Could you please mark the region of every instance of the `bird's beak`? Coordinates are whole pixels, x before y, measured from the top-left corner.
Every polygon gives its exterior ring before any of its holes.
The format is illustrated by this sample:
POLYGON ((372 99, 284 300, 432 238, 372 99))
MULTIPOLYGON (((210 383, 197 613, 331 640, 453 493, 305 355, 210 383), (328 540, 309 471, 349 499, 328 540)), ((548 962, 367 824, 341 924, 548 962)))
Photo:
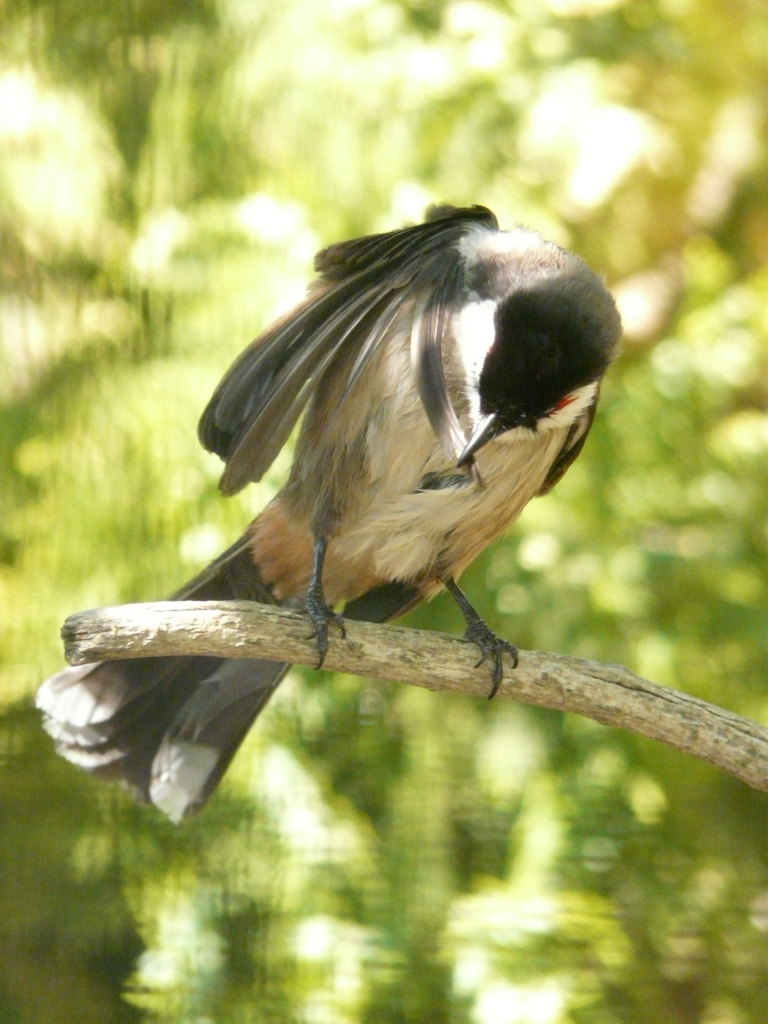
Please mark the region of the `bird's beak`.
POLYGON ((498 417, 496 413, 492 413, 482 418, 469 441, 460 455, 456 467, 461 467, 471 462, 474 454, 478 451, 498 433, 498 417))

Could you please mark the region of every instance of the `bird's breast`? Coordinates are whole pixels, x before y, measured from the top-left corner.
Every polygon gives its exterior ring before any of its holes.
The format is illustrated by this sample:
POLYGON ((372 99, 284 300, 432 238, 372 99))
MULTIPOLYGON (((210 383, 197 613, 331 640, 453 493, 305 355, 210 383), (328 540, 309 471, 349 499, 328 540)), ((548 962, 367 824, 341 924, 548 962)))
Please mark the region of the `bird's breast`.
POLYGON ((333 543, 336 556, 348 562, 362 561, 373 564, 377 576, 382 579, 425 582, 446 575, 458 575, 485 547, 517 518, 529 500, 540 491, 550 467, 563 445, 567 432, 566 428, 544 432, 516 432, 516 436, 503 435, 488 444, 477 456, 480 482, 447 465, 426 475, 416 489, 378 502, 367 510, 356 522, 341 530, 333 543))

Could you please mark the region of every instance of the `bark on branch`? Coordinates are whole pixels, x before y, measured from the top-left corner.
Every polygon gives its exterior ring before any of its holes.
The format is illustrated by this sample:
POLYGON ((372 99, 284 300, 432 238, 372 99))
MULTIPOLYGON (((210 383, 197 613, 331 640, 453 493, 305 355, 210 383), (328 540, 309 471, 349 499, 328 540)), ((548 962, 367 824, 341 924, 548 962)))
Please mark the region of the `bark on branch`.
MULTIPOLYGON (((653 738, 715 765, 756 788, 768 791, 768 728, 682 692, 647 681, 624 668, 561 655, 522 650, 517 670, 507 669, 497 697, 580 714, 604 724, 619 727, 653 738)), ((307 639, 311 626, 302 612, 249 602, 165 602, 117 606, 81 612, 69 617, 62 628, 66 657, 71 664, 147 656, 190 655, 262 658, 312 666, 318 661, 314 642, 307 639)), ((488 663, 476 668, 477 647, 440 633, 348 621, 346 641, 332 627, 330 647, 325 662, 326 669, 412 684, 432 690, 445 690, 487 696, 491 685, 491 670, 488 663)))

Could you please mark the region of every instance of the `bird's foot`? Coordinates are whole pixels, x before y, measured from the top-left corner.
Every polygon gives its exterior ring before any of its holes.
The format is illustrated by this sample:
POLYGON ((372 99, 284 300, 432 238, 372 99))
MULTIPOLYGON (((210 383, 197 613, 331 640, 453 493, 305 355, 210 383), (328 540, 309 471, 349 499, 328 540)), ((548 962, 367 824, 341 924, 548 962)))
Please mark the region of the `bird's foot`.
POLYGON ((310 588, 305 603, 305 609, 314 624, 314 630, 307 639, 316 639, 319 658, 316 669, 321 668, 328 650, 329 642, 329 628, 332 623, 340 630, 342 639, 346 638, 345 622, 343 616, 334 612, 327 603, 322 592, 317 592, 310 588))
POLYGON ((476 612, 473 617, 467 619, 468 623, 463 639, 475 643, 481 651, 481 656, 475 667, 482 665, 489 657, 493 657, 493 683, 488 699, 492 699, 497 692, 503 677, 503 654, 507 653, 511 659, 513 669, 517 667, 518 661, 518 649, 511 643, 497 636, 476 612))

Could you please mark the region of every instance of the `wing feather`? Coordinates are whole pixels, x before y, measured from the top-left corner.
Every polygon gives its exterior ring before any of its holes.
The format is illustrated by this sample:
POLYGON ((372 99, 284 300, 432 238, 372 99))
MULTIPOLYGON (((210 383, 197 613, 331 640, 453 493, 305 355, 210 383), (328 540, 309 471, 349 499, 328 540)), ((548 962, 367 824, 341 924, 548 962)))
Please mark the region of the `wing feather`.
POLYGON ((497 228, 495 216, 483 207, 462 208, 440 207, 425 224, 332 245, 319 253, 315 262, 321 281, 301 305, 269 328, 241 354, 220 383, 201 418, 198 433, 204 447, 220 455, 227 465, 220 487, 228 494, 237 491, 250 480, 258 480, 278 454, 322 375, 342 349, 358 348, 347 386, 352 388, 411 298, 419 328, 413 331, 413 367, 418 390, 434 432, 450 454, 459 454, 465 441, 446 388, 442 362, 441 342, 463 284, 460 255, 456 244, 472 224, 497 228))
POLYGON ((372 314, 378 314, 378 306, 372 305, 368 296, 361 296, 360 301, 345 309, 346 317, 334 316, 309 346, 299 349, 276 378, 266 398, 246 423, 247 429, 235 439, 220 486, 225 494, 235 493, 250 481, 260 479, 279 452, 312 393, 313 387, 354 331, 372 314), (349 316, 360 307, 364 307, 354 316, 349 316))
POLYGON ((442 340, 448 318, 463 284, 463 277, 460 264, 454 260, 450 266, 445 259, 433 267, 437 279, 422 290, 415 312, 411 337, 411 357, 416 386, 429 421, 445 452, 454 459, 458 459, 467 441, 447 390, 442 357, 442 340))
POLYGON ((402 260, 414 256, 421 256, 435 248, 439 248, 453 236, 459 237, 469 224, 483 225, 494 230, 498 229, 497 219, 491 211, 481 206, 474 206, 470 208, 445 207, 431 207, 425 223, 406 228, 336 243, 320 251, 315 258, 315 269, 327 280, 336 280, 373 265, 386 264, 393 266, 402 260))

